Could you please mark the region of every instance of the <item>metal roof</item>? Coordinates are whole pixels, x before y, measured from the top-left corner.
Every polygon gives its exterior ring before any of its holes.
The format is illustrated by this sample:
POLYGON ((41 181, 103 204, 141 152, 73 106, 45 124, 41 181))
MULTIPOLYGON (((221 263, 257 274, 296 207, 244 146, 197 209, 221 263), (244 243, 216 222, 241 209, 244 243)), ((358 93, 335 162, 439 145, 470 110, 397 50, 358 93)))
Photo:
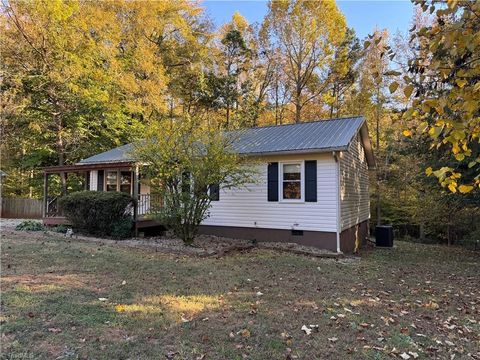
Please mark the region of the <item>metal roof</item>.
POLYGON ((355 117, 351 118, 344 118, 275 126, 260 127, 241 130, 232 133, 235 137, 233 141, 233 147, 238 153, 251 155, 258 154, 293 152, 346 150, 354 135, 357 133, 364 121, 363 117, 355 117))
MULTIPOLYGON (((226 136, 231 136, 233 149, 240 154, 247 155, 259 155, 293 153, 338 151, 347 150, 351 141, 365 122, 363 117, 351 117, 292 124, 252 128, 228 132, 226 136)), ((133 148, 132 144, 127 144, 82 160, 77 164, 90 164, 134 161, 130 154, 133 148)))
POLYGON ((129 162, 133 161, 132 157, 130 154, 133 149, 133 144, 128 144, 121 146, 102 153, 97 154, 88 158, 82 160, 77 164, 93 164, 100 163, 125 162, 129 162))

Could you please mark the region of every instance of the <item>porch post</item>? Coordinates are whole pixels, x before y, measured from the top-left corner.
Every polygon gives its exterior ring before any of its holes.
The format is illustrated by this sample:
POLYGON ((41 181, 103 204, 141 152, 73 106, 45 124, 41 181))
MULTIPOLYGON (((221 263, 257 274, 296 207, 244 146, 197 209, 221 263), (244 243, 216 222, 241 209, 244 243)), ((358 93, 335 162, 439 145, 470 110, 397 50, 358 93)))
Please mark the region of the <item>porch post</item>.
POLYGON ((137 165, 136 164, 133 173, 133 197, 135 201, 134 204, 134 225, 135 237, 139 236, 138 235, 138 229, 137 225, 138 215, 138 211, 139 191, 139 185, 138 187, 139 181, 139 166, 137 165))
POLYGON ((42 215, 44 219, 47 215, 48 197, 48 176, 49 176, 47 172, 44 172, 44 190, 42 215))

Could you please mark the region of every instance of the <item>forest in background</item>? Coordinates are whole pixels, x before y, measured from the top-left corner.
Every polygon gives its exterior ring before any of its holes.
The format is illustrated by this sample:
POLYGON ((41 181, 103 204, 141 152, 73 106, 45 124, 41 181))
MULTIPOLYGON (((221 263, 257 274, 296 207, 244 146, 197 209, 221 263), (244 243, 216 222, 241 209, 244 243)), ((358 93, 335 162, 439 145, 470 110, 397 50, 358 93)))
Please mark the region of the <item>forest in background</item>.
POLYGON ((473 242, 480 240, 479 118, 480 114, 480 4, 474 1, 439 3, 417 0, 410 33, 389 34, 385 29, 374 29, 367 39, 359 39, 333 1, 271 1, 263 23, 250 24, 240 13, 233 14, 231 21, 215 29, 200 3, 179 0, 174 2, 11 1, 3 3, 0 15, 1 39, 1 167, 8 175, 3 182, 3 196, 40 198, 42 194, 42 167, 75 163, 83 158, 141 138, 152 123, 179 121, 187 116, 199 117, 207 125, 221 130, 312 121, 322 119, 363 115, 367 120, 378 166, 371 177, 372 225, 378 222, 394 224, 401 234, 429 241, 450 243, 473 242))

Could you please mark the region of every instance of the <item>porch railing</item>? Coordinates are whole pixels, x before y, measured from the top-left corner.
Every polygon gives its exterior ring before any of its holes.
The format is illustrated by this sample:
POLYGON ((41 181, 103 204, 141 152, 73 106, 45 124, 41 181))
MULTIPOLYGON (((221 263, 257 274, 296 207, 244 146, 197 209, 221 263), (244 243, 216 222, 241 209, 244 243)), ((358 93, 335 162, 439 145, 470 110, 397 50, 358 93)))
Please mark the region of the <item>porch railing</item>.
POLYGON ((47 197, 45 207, 45 216, 48 217, 61 217, 63 216, 63 212, 59 205, 58 197, 47 197))
POLYGON ((151 193, 151 194, 138 194, 137 211, 137 216, 144 216, 157 213, 162 207, 162 200, 160 194, 151 193))
MULTIPOLYGON (((153 193, 154 194, 138 194, 137 205, 137 216, 142 217, 151 214, 157 213, 162 207, 162 202, 161 195, 153 193)), ((58 197, 47 197, 45 207, 45 217, 60 217, 64 216, 63 212, 59 205, 58 197)))

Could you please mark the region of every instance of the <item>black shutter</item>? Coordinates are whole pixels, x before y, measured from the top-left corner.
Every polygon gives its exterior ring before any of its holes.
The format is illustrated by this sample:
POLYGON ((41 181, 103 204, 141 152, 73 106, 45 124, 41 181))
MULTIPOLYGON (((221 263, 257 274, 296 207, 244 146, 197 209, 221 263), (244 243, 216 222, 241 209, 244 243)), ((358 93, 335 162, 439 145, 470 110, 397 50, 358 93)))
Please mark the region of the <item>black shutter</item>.
POLYGON ((268 163, 267 177, 268 187, 268 201, 278 201, 279 197, 278 190, 279 185, 278 183, 279 179, 278 162, 268 163))
POLYGON ((219 184, 211 184, 209 187, 209 192, 210 200, 213 201, 219 201, 220 193, 220 188, 219 184))
POLYGON ((103 191, 104 189, 104 170, 98 170, 97 183, 97 190, 99 191, 103 191))
POLYGON ((305 202, 317 202, 317 160, 310 160, 305 162, 305 202))

